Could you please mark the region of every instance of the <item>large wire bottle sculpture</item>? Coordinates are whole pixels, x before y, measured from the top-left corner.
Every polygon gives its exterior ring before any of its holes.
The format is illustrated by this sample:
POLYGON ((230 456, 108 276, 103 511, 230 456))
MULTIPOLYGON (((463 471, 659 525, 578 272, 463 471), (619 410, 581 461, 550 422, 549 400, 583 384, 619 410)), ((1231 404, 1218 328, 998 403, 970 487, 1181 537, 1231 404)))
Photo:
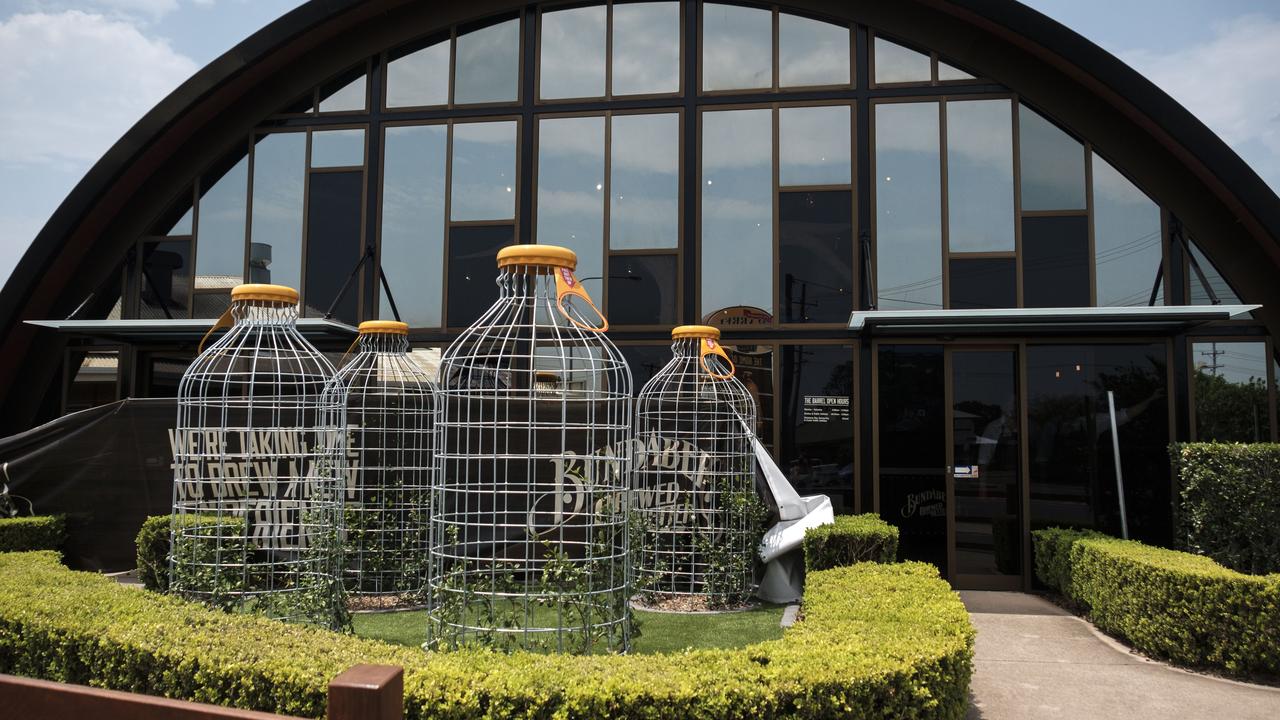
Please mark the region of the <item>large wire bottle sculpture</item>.
POLYGON ((394 596, 412 602, 425 592, 429 495, 434 459, 435 384, 409 356, 408 325, 398 321, 368 321, 359 325, 358 350, 337 374, 347 393, 348 453, 351 483, 346 489, 344 509, 344 586, 350 595, 394 596))
POLYGON ((332 364, 297 331, 297 291, 283 286, 252 284, 233 288, 231 307, 213 329, 230 324, 230 330, 196 358, 179 382, 177 422, 174 433, 174 481, 170 563, 171 591, 231 610, 256 611, 275 618, 331 626, 340 624, 339 541, 344 463, 344 393, 335 380, 332 364))
POLYGON ((756 408, 750 393, 734 375, 734 367, 719 342, 720 331, 712 326, 680 326, 672 330, 673 358, 642 387, 636 402, 635 510, 637 514, 636 583, 642 595, 701 595, 719 601, 744 599, 753 589, 754 556, 759 539, 761 504, 757 501, 751 435, 755 427, 756 408))
POLYGON ((608 324, 573 275, 577 256, 568 249, 545 245, 517 245, 498 252, 499 299, 445 351, 441 361, 437 445, 438 469, 433 487, 427 647, 448 648, 471 644, 566 652, 625 651, 629 642, 627 503, 632 379, 624 358, 604 334, 608 324))

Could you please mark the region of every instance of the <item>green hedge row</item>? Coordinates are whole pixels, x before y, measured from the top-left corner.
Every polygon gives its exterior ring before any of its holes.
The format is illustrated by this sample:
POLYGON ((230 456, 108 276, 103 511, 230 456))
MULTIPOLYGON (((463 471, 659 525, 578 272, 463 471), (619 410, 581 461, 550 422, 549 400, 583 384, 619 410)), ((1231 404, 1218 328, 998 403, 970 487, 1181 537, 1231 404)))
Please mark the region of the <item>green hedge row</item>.
POLYGON ((806 570, 811 571, 851 565, 860 562, 892 563, 896 561, 899 536, 897 527, 887 523, 874 513, 858 515, 837 515, 833 524, 812 528, 806 531, 803 542, 806 570))
POLYGON ((1036 573, 1040 580, 1080 606, 1100 629, 1123 638, 1146 654, 1184 665, 1216 668, 1236 675, 1280 674, 1280 575, 1254 576, 1232 571, 1205 557, 1108 537, 1093 532, 1052 528, 1033 532, 1036 573))
MULTIPOLYGON (((217 515, 193 514, 150 516, 145 519, 135 540, 137 569, 140 580, 146 589, 158 592, 168 592, 171 583, 169 561, 171 532, 174 522, 181 523, 184 527, 204 526, 200 535, 214 541, 196 545, 188 545, 183 550, 190 566, 202 561, 212 563, 220 546, 223 551, 239 558, 247 543, 245 523, 242 518, 224 517, 220 520, 217 515)), ((224 572, 234 576, 225 580, 224 585, 235 585, 239 580, 239 571, 232 567, 224 572)), ((200 578, 202 588, 213 588, 215 578, 200 578)))
POLYGON ((932 566, 919 563, 860 565, 810 573, 804 601, 805 617, 779 639, 732 650, 702 650, 655 656, 572 656, 499 653, 475 649, 435 654, 252 616, 222 613, 171 597, 121 587, 104 577, 62 568, 53 553, 0 554, 0 672, 312 717, 323 716, 327 680, 355 663, 387 663, 405 666, 406 718, 957 718, 965 714, 974 635, 963 605, 932 566))
POLYGON ((0 518, 0 552, 13 552, 39 550, 60 550, 65 540, 65 522, 63 516, 41 516, 0 518))
POLYGON ((1195 443, 1171 445, 1171 459, 1179 482, 1175 536, 1179 545, 1188 551, 1209 556, 1223 565, 1242 572, 1256 574, 1280 572, 1280 444, 1266 443, 1246 444, 1195 443))

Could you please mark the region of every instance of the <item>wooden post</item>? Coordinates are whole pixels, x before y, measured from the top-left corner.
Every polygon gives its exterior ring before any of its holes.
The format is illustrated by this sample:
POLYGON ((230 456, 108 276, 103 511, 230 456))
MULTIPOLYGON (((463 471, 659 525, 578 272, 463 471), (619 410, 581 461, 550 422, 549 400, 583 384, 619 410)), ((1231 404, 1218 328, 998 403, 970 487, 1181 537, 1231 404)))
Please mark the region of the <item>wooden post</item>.
POLYGON ((361 664, 351 667, 334 678, 329 684, 327 720, 403 720, 403 668, 398 666, 361 664))

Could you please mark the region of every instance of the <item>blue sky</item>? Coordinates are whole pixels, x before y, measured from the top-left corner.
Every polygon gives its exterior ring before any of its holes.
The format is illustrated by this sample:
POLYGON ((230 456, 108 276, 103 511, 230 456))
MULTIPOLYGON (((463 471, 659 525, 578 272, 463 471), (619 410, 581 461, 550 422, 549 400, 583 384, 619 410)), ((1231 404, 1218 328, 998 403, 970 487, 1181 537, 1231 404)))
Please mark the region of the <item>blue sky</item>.
MULTIPOLYGON (((0 139, 0 277, 6 277, 36 233, 83 174, 137 119, 191 74, 259 28, 300 3, 296 0, 0 0, 0 139)), ((1223 137, 1274 188, 1280 188, 1280 3, 1273 0, 1026 0, 1028 4, 1067 25, 1125 60, 1175 97, 1223 137)))

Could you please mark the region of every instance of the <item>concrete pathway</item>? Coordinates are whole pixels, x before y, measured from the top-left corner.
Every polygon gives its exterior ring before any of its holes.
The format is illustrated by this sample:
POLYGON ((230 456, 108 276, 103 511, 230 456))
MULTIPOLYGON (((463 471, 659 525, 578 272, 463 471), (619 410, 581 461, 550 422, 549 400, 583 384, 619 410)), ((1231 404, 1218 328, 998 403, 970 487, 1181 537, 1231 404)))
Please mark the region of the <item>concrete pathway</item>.
POLYGON ((961 595, 977 631, 974 674, 968 720, 1033 720, 1048 718, 1141 720, 1148 719, 1277 720, 1280 716, 1280 689, 1226 680, 1185 671, 1141 657, 1095 629, 1091 624, 1036 596, 1009 592, 961 591, 961 595))

